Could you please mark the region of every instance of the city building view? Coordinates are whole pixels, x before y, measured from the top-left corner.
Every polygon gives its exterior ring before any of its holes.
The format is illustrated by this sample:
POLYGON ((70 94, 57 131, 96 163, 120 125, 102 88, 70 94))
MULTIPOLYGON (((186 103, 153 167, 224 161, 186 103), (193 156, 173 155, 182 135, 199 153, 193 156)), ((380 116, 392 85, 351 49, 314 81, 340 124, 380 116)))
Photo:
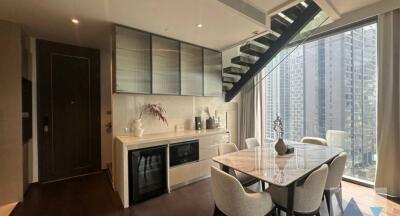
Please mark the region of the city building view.
POLYGON ((347 161, 345 175, 368 181, 373 182, 375 177, 376 149, 377 83, 377 26, 375 22, 363 26, 359 26, 349 30, 290 47, 283 50, 265 68, 263 72, 265 78, 262 82, 263 117, 264 137, 267 141, 275 140, 275 135, 272 129, 272 123, 278 114, 284 120, 284 138, 288 140, 300 141, 301 137, 308 136, 325 138, 328 130, 337 130, 345 132, 344 143, 331 143, 344 149, 350 155, 347 161))

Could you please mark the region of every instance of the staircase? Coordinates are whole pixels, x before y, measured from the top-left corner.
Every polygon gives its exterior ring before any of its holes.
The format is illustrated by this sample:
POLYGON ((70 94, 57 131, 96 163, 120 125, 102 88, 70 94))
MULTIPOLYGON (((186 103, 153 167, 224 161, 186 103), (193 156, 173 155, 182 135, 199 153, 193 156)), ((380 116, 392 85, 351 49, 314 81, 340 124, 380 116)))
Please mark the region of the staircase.
POLYGON ((223 89, 225 92, 225 101, 228 102, 234 98, 239 93, 243 86, 264 68, 305 26, 312 20, 314 16, 318 14, 321 10, 316 3, 311 0, 305 0, 305 1, 285 10, 278 14, 271 17, 271 32, 255 39, 240 47, 240 55, 231 59, 231 63, 235 65, 223 69, 223 89))

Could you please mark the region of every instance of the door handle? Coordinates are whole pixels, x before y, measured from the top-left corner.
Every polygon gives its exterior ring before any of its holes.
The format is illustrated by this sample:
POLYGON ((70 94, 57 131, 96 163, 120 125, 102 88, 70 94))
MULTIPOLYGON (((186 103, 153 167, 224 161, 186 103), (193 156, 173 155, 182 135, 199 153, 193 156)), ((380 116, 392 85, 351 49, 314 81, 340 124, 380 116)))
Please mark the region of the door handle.
POLYGON ((48 125, 44 125, 43 130, 46 134, 48 131, 48 125))
POLYGON ((49 129, 49 120, 48 116, 45 116, 43 119, 43 131, 45 134, 48 133, 49 129))

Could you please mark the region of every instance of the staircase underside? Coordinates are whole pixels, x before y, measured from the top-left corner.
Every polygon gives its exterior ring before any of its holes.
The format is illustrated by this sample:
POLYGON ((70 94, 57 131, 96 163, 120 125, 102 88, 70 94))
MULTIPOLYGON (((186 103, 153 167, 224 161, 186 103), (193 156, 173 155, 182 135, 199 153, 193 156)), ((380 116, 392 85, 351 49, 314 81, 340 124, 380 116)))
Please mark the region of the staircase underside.
POLYGON ((225 101, 228 102, 232 100, 241 90, 245 84, 251 80, 256 75, 284 48, 321 10, 317 4, 309 0, 307 0, 271 17, 271 26, 272 32, 259 37, 240 47, 241 55, 238 56, 231 59, 231 63, 238 66, 226 67, 223 71, 223 87, 226 93, 225 96, 225 101))

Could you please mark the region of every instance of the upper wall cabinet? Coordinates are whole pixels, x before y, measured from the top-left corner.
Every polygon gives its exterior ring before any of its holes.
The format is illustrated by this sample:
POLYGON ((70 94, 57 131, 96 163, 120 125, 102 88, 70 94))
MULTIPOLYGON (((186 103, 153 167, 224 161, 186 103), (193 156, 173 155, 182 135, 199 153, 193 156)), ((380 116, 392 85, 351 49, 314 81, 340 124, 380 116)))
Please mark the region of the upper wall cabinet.
POLYGON ((116 80, 115 87, 116 92, 127 93, 138 93, 151 94, 151 88, 151 34, 117 26, 115 30, 116 31, 115 40, 116 49, 115 52, 115 57, 116 63, 115 68, 116 72, 115 77, 116 80))
POLYGON ((204 79, 204 96, 222 96, 222 78, 221 80, 222 72, 222 56, 220 52, 215 51, 207 49, 203 49, 204 79))
POLYGON ((152 80, 153 94, 159 94, 180 95, 180 80, 179 73, 180 69, 179 60, 180 45, 178 41, 157 36, 152 35, 152 64, 153 78, 152 80))
POLYGON ((192 45, 184 43, 181 43, 181 95, 203 96, 203 59, 202 48, 192 45))
POLYGON ((117 93, 129 93, 171 95, 210 96, 222 96, 222 60, 220 52, 172 39, 123 26, 115 25, 113 57, 113 90, 117 93))

